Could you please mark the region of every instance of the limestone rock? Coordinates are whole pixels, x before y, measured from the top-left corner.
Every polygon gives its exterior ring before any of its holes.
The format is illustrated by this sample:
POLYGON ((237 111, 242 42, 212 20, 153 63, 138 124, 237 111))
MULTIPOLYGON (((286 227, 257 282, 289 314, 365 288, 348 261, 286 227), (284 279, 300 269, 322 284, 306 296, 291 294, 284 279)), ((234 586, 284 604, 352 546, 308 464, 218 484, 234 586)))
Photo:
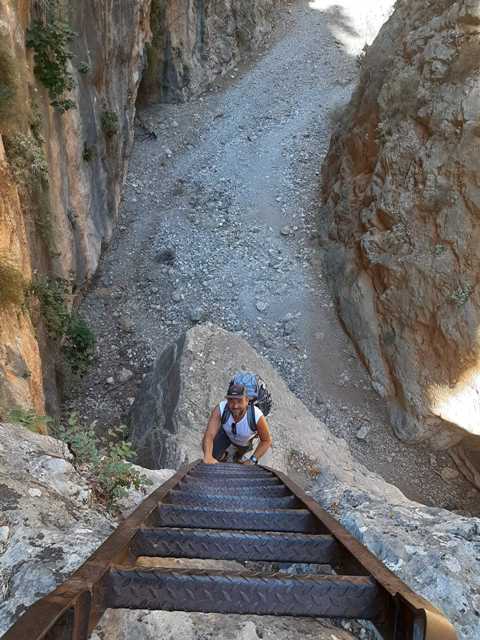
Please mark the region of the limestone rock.
POLYGON ((478 106, 480 94, 480 36, 476 3, 467 0, 458 2, 401 0, 365 56, 360 82, 335 131, 323 170, 323 193, 326 222, 326 258, 331 284, 342 320, 371 374, 373 387, 387 400, 394 429, 400 438, 409 442, 428 440, 434 447, 447 448, 459 442, 468 433, 480 435, 480 375, 479 354, 480 292, 477 283, 480 261, 479 252, 480 172, 478 106))
POLYGON ((241 3, 230 0, 221 3, 210 0, 196 1, 190 0, 180 3, 173 0, 161 1, 153 0, 151 25, 153 34, 147 69, 140 90, 140 98, 145 101, 179 102, 199 94, 211 85, 216 78, 225 74, 249 53, 256 50, 265 40, 272 30, 273 14, 276 4, 273 0, 247 0, 241 3))
POLYGON ((0 573, 3 583, 9 587, 4 593, 0 610, 0 634, 4 632, 25 608, 52 589, 79 566, 112 530, 112 522, 99 511, 91 508, 89 488, 67 459, 70 455, 64 444, 50 437, 32 433, 22 427, 0 423, 0 524, 3 534, 0 541, 0 573))
POLYGON ((291 640, 298 638, 304 640, 352 640, 356 637, 324 620, 303 618, 287 618, 279 616, 252 616, 188 613, 181 612, 108 610, 93 634, 91 640, 129 640, 134 637, 143 640, 198 640, 202 638, 216 638, 220 640, 291 640))

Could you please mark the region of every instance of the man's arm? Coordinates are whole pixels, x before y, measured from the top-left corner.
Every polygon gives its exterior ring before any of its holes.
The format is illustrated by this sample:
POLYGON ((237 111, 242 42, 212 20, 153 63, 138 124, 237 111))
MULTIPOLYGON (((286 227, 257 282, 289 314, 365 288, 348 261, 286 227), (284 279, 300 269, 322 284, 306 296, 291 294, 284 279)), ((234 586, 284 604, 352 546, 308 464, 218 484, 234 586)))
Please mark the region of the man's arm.
POLYGON ((202 440, 203 458, 203 462, 207 464, 215 464, 219 462, 213 457, 213 444, 215 437, 218 433, 221 425, 221 418, 219 408, 215 407, 212 411, 202 440))
POLYGON ((268 425, 264 416, 261 416, 257 423, 257 433, 260 439, 260 442, 254 454, 258 460, 268 451, 272 444, 272 438, 269 429, 268 425))

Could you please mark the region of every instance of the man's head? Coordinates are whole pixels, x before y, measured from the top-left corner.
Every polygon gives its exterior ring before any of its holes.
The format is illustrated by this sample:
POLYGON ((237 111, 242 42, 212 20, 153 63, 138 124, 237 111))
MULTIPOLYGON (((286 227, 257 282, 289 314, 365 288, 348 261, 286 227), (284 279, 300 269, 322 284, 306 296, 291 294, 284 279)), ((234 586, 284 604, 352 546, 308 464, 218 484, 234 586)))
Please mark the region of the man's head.
POLYGON ((247 409, 249 401, 247 394, 246 387, 240 384, 230 384, 226 396, 227 402, 231 413, 235 421, 241 418, 247 409))

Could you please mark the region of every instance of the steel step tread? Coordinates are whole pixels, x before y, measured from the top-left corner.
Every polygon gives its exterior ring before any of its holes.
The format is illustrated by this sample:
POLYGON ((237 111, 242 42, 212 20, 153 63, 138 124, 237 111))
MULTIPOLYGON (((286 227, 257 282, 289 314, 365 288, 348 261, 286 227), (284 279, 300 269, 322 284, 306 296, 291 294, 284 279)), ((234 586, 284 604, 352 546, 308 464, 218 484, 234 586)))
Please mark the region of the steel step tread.
POLYGON ((238 486, 240 482, 245 486, 277 486, 282 484, 279 479, 272 475, 267 477, 229 477, 223 478, 219 476, 211 477, 195 477, 189 474, 185 479, 182 484, 186 483, 191 484, 209 486, 216 486, 221 485, 232 486, 238 486))
POLYGON ((248 477, 252 478, 265 477, 274 477, 270 471, 254 466, 247 466, 237 465, 238 469, 222 469, 220 465, 211 465, 211 469, 199 468, 189 472, 188 477, 200 477, 211 478, 222 477, 220 478, 230 477, 234 478, 239 477, 248 477))
POLYGON ((157 512, 158 520, 155 524, 159 526, 177 526, 189 528, 205 528, 239 530, 248 529, 258 531, 285 531, 311 533, 323 532, 321 524, 310 511, 303 509, 260 509, 216 508, 200 506, 180 505, 167 504, 163 503, 158 508, 157 512))
POLYGON ((211 529, 166 528, 148 528, 139 530, 131 544, 130 549, 134 556, 161 556, 165 557, 259 561, 328 564, 335 565, 341 554, 341 546, 333 536, 325 534, 316 535, 299 533, 239 531, 227 531, 211 529))
POLYGON ((384 603, 376 582, 369 577, 347 576, 323 576, 290 577, 226 574, 222 572, 161 569, 117 569, 111 570, 107 578, 107 608, 117 608, 232 613, 259 615, 285 615, 374 619, 378 617, 383 609, 384 603))
POLYGON ((281 508, 285 509, 292 508, 298 508, 302 504, 294 495, 276 497, 240 496, 230 495, 230 496, 206 494, 199 494, 182 490, 172 490, 168 495, 165 501, 171 504, 188 504, 194 506, 209 506, 223 508, 249 507, 268 508, 281 508))
MULTIPOLYGON (((273 496, 289 496, 293 495, 284 484, 275 485, 271 485, 263 487, 257 485, 249 486, 244 486, 240 485, 220 486, 222 487, 215 486, 214 490, 216 495, 220 495, 227 496, 231 495, 236 496, 256 496, 260 497, 273 496)), ((178 483, 178 489, 187 492, 198 495, 212 494, 212 483, 200 484, 190 484, 187 482, 178 483)))

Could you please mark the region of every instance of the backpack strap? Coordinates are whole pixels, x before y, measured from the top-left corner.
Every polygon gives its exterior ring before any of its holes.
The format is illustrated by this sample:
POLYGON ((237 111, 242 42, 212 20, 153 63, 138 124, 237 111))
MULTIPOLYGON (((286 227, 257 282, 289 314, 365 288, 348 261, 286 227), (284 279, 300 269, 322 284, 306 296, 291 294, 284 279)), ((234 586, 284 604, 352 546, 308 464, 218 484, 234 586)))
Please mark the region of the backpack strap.
POLYGON ((227 403, 226 403, 221 416, 221 426, 223 427, 224 423, 225 425, 231 413, 227 403))
POLYGON ((256 433, 257 431, 257 426, 255 416, 255 406, 253 402, 250 402, 247 411, 247 418, 249 427, 252 432, 256 433))

